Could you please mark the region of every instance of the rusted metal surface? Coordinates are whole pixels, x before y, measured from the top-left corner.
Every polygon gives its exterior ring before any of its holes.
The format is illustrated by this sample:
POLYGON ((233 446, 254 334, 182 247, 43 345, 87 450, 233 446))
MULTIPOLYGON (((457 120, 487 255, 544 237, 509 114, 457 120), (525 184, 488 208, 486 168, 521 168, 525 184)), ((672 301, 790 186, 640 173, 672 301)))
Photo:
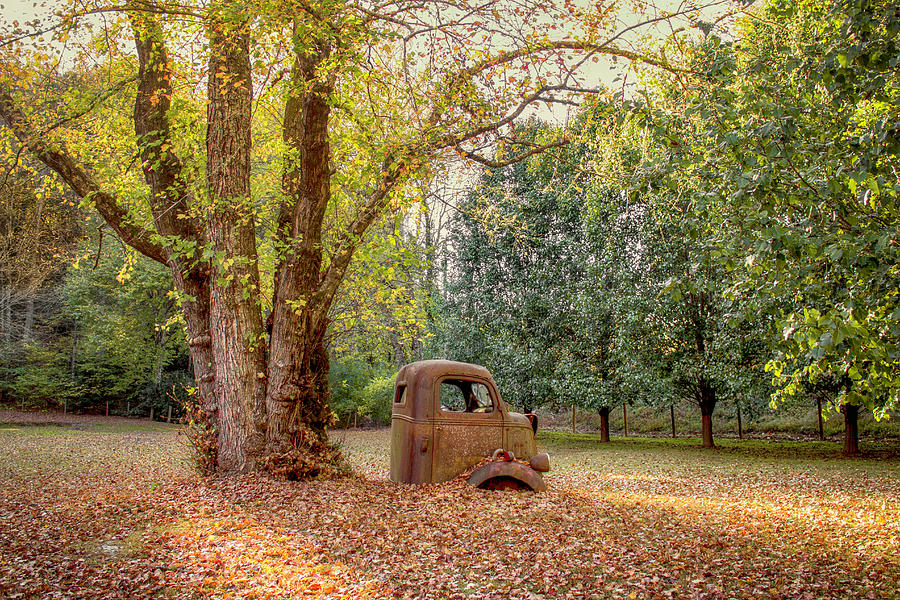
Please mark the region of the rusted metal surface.
POLYGON ((528 416, 511 411, 501 398, 494 381, 487 369, 478 365, 442 360, 431 360, 412 363, 401 368, 396 380, 392 413, 391 478, 395 482, 418 483, 437 483, 449 480, 473 466, 499 447, 526 461, 536 454, 535 433, 536 421, 528 416))
POLYGON ((529 462, 530 467, 536 471, 541 472, 546 472, 550 470, 550 458, 548 453, 540 453, 532 457, 529 462))
POLYGON ((547 486, 539 473, 528 466, 516 461, 495 461, 486 464, 474 471, 468 479, 468 483, 476 487, 487 489, 530 489, 536 492, 545 491, 547 486))

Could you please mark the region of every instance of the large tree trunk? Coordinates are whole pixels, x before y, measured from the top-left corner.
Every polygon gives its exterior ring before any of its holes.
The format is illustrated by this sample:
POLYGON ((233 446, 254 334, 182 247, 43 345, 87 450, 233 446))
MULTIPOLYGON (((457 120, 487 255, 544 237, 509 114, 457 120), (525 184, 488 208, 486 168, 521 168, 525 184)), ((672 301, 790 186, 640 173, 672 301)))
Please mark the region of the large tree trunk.
POLYGON ((256 247, 255 222, 249 184, 250 156, 251 80, 247 26, 217 23, 210 30, 211 52, 208 91, 207 180, 210 199, 208 222, 209 241, 217 257, 210 283, 210 323, 211 351, 215 358, 215 396, 218 409, 218 465, 224 471, 247 471, 256 469, 256 460, 261 456, 265 440, 266 355, 264 330, 259 302, 259 278, 256 247))
POLYGON ((712 417, 717 401, 715 390, 704 383, 700 387, 698 394, 698 402, 701 412, 701 429, 702 447, 707 448, 715 448, 713 437, 712 417))
POLYGON ((609 425, 609 419, 610 407, 604 406, 598 410, 601 420, 601 431, 600 429, 601 442, 610 442, 609 425))
POLYGON ((859 454, 858 437, 858 415, 859 407, 855 405, 844 404, 841 408, 844 418, 844 440, 843 453, 848 456, 854 456, 859 454))
POLYGON ((291 75, 296 87, 286 103, 283 136, 287 146, 297 152, 293 159, 286 159, 282 184, 286 199, 279 217, 279 227, 286 242, 286 253, 276 273, 276 293, 273 307, 266 407, 267 413, 267 451, 271 461, 270 470, 291 478, 317 474, 316 455, 323 459, 327 440, 326 429, 331 423, 332 415, 328 400, 328 379, 329 359, 323 340, 328 325, 327 316, 333 296, 321 292, 323 258, 321 245, 322 221, 331 194, 330 151, 328 128, 330 109, 326 100, 331 88, 316 79, 316 67, 327 55, 327 47, 321 54, 297 56, 291 75))

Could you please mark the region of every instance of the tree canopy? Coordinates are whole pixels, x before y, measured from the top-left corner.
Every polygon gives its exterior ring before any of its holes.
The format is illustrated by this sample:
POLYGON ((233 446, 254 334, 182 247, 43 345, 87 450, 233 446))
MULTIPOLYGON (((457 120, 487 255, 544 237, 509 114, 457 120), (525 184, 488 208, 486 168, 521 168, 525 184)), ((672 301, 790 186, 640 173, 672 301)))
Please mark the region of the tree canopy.
POLYGON ((539 144, 517 138, 515 124, 536 103, 564 102, 594 87, 581 75, 583 65, 602 56, 674 70, 681 68, 650 48, 644 33, 664 20, 691 20, 698 8, 635 15, 624 5, 582 7, 571 3, 526 2, 446 3, 339 1, 248 3, 225 0, 200 4, 133 1, 121 6, 77 2, 56 12, 49 23, 13 24, 4 34, 0 96, 0 115, 7 126, 4 148, 15 156, 27 152, 73 191, 133 249, 170 267, 182 310, 203 412, 216 429, 219 467, 239 471, 263 467, 290 478, 316 474, 330 463, 324 432, 332 417, 327 401, 328 356, 323 342, 336 296, 364 235, 377 220, 411 202, 414 179, 432 172, 450 155, 499 167, 563 143, 558 139, 539 144), (502 164, 483 152, 487 148, 505 147, 502 164))

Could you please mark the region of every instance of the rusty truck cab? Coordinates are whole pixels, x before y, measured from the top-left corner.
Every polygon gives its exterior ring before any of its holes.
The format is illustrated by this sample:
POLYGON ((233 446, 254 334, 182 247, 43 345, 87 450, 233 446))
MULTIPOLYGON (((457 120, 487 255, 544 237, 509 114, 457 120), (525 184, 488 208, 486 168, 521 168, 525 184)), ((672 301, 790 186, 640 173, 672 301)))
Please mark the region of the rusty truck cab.
POLYGON ((392 411, 391 478, 394 482, 417 483, 439 483, 453 478, 489 456, 498 449, 505 449, 521 459, 529 460, 536 454, 535 418, 511 411, 501 398, 491 375, 486 368, 472 364, 443 360, 429 360, 408 364, 400 369, 395 385, 392 411))

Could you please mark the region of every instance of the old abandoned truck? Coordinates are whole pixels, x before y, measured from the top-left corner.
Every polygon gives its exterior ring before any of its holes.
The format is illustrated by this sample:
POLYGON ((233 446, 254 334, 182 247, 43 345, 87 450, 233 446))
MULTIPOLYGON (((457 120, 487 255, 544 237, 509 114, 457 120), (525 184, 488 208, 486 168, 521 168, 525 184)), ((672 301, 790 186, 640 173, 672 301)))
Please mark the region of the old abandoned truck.
POLYGON ((488 457, 495 459, 474 471, 468 479, 469 484, 488 489, 529 489, 540 492, 547 488, 540 473, 549 470, 549 457, 546 453, 536 454, 537 417, 511 411, 501 398, 491 374, 483 366, 446 360, 429 360, 411 363, 401 368, 396 379, 392 408, 391 435, 391 481, 418 484, 443 482, 454 478, 488 457))

